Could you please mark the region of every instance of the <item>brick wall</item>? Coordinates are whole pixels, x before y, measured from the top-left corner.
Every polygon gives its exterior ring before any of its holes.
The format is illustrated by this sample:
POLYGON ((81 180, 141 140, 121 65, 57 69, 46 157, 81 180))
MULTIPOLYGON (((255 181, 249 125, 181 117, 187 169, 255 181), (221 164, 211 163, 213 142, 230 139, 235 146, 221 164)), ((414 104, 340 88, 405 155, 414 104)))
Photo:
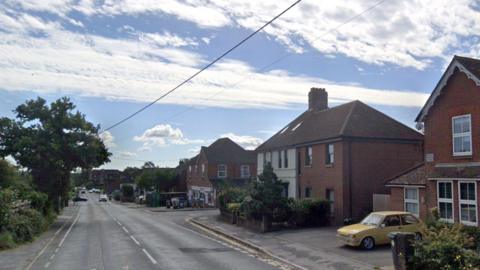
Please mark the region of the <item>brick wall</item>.
POLYGON ((415 165, 422 161, 423 157, 422 142, 414 143, 391 142, 381 141, 353 141, 351 144, 352 162, 351 166, 352 184, 352 216, 355 220, 359 220, 372 211, 372 197, 374 193, 389 193, 385 186, 385 181, 415 165))
MULTIPOLYGON (((390 191, 391 196, 390 197, 390 210, 399 211, 405 211, 404 204, 404 187, 391 187, 390 191)), ((428 209, 427 203, 432 195, 431 192, 426 192, 426 188, 419 188, 419 218, 426 220, 428 213, 428 209)))
POLYGON ((318 144, 312 146, 312 166, 305 166, 305 147, 301 147, 297 149, 297 156, 300 152, 300 159, 301 173, 298 177, 299 180, 300 198, 305 198, 305 187, 311 187, 311 197, 316 197, 326 199, 326 190, 329 189, 334 190, 334 209, 335 223, 340 225, 343 221, 344 214, 343 183, 343 143, 339 141, 333 143, 334 145, 334 163, 329 165, 325 165, 326 155, 326 148, 327 144, 318 144))
POLYGON ((436 100, 434 105, 430 110, 425 120, 425 153, 434 153, 434 163, 448 163, 453 162, 458 163, 465 162, 480 161, 480 88, 462 72, 457 71, 450 77, 449 81, 442 91, 442 93, 436 100), (473 155, 468 157, 453 157, 452 136, 452 116, 471 114, 472 126, 472 143, 473 155))

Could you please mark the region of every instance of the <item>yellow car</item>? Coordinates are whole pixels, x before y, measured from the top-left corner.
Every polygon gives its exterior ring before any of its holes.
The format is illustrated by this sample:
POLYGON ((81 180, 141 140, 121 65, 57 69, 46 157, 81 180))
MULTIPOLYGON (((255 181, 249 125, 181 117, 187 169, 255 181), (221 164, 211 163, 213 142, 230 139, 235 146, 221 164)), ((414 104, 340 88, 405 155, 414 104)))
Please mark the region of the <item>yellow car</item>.
POLYGON ((371 250, 377 245, 386 244, 391 243, 387 233, 394 232, 410 232, 415 233, 417 239, 421 238, 422 223, 419 219, 409 212, 391 211, 382 211, 380 212, 372 212, 359 223, 357 224, 345 226, 337 230, 337 238, 343 243, 350 246, 359 246, 367 250, 371 250))

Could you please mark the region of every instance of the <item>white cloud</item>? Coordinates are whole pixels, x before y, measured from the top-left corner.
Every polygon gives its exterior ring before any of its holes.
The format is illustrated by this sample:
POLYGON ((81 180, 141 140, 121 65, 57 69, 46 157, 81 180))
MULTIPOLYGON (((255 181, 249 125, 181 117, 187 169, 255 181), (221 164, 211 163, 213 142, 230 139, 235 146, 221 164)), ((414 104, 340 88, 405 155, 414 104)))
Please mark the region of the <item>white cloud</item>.
POLYGON ((205 141, 203 140, 192 140, 184 137, 183 133, 179 128, 175 128, 168 124, 160 124, 146 130, 142 135, 133 137, 133 140, 139 142, 143 142, 143 147, 147 147, 143 150, 148 150, 147 146, 148 147, 157 146, 165 146, 173 144, 180 145, 202 143, 205 141))
POLYGON ((99 135, 101 140, 102 140, 107 148, 111 148, 116 147, 115 138, 109 131, 105 131, 99 135))
POLYGON ((198 146, 196 147, 195 147, 188 149, 188 153, 191 154, 198 154, 200 152, 201 148, 202 147, 198 146))
MULTIPOLYGON (((49 32, 48 38, 36 38, 14 33, 1 33, 0 46, 0 54, 0 79, 3 89, 12 90, 33 90, 40 94, 56 92, 131 101, 148 102, 156 98, 196 71, 196 67, 203 62, 203 57, 195 53, 178 49, 153 47, 147 43, 140 43, 136 40, 114 39, 85 34, 81 35, 57 29, 49 32)), ((332 101, 344 101, 360 99, 367 103, 384 105, 405 106, 422 106, 428 95, 413 92, 388 89, 371 89, 359 86, 343 85, 312 77, 293 75, 284 70, 260 73, 246 63, 227 59, 201 75, 172 95, 162 100, 162 103, 205 106, 244 108, 282 108, 306 104, 306 94, 311 86, 326 87, 332 101)))
POLYGON ((137 155, 137 154, 133 152, 126 151, 122 151, 117 154, 121 157, 129 158, 138 156, 137 155))
POLYGON ((198 42, 191 38, 184 38, 177 35, 171 34, 170 32, 166 31, 162 34, 158 33, 138 33, 140 40, 146 42, 152 43, 155 45, 163 47, 166 46, 178 47, 193 46, 198 46, 198 42))
POLYGON ((253 150, 259 146, 264 141, 261 139, 256 137, 245 135, 237 135, 233 133, 226 133, 228 134, 223 134, 219 136, 223 138, 227 137, 243 147, 248 150, 253 150))
MULTIPOLYGON (((456 1, 436 0, 385 1, 377 7, 334 32, 327 33, 376 3, 371 1, 356 1, 341 0, 328 2, 320 1, 303 1, 265 29, 264 33, 286 46, 294 52, 300 53, 312 48, 328 56, 340 54, 368 63, 380 65, 391 63, 404 67, 411 67, 422 69, 428 66, 435 57, 450 59, 452 53, 470 53, 470 46, 464 46, 466 37, 477 36, 480 31, 480 13, 476 0, 460 0, 456 1)), ((21 8, 25 10, 48 12, 67 18, 69 13, 74 10, 82 13, 87 16, 107 16, 113 18, 118 15, 137 16, 143 14, 167 14, 175 16, 179 19, 193 23, 200 27, 216 28, 223 27, 240 27, 245 29, 254 30, 292 3, 288 0, 280 1, 275 0, 255 1, 233 0, 213 0, 209 1, 199 0, 165 0, 161 1, 147 0, 109 0, 102 2, 96 2, 92 0, 70 1, 54 0, 50 1, 36 0, 19 1, 21 8)), ((9 10, 17 8, 19 2, 10 0, 5 3, 9 10)), ((3 23, 13 25, 17 24, 4 16, 3 23)), ((172 43, 183 44, 173 36, 168 38, 172 43)), ((168 41, 161 37, 161 43, 168 41)), ((475 55, 479 56, 478 49, 475 55)))

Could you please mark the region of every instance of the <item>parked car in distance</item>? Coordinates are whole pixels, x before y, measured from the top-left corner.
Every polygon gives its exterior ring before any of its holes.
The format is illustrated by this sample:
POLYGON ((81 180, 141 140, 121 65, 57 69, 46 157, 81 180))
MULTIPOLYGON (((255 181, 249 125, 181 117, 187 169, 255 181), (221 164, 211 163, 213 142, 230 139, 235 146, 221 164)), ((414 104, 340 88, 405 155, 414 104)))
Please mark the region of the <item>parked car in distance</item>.
POLYGON ((89 199, 84 196, 80 196, 79 195, 75 196, 72 200, 74 202, 85 201, 89 201, 87 200, 89 199))
POLYGON ((367 250, 371 250, 377 245, 388 244, 390 241, 388 234, 392 232, 410 232, 415 233, 417 238, 421 238, 422 234, 422 223, 419 219, 409 212, 393 211, 381 211, 379 212, 372 212, 359 223, 351 225, 345 226, 337 230, 337 239, 346 245, 360 247, 367 250))
POLYGON ((99 196, 99 202, 107 202, 108 200, 108 198, 106 194, 102 194, 100 195, 99 196))

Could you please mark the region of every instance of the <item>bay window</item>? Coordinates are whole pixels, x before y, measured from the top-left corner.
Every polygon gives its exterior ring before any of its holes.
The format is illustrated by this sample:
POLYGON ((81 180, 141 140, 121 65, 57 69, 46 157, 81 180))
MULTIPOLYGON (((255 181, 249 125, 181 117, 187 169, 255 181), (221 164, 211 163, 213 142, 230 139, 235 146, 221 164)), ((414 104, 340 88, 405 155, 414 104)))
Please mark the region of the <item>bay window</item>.
POLYGON ((452 182, 440 181, 437 184, 438 207, 439 215, 441 219, 449 222, 453 222, 453 197, 452 182))
POLYGON ((477 204, 476 182, 464 182, 460 181, 458 184, 459 190, 459 212, 460 222, 466 225, 477 225, 477 204))

